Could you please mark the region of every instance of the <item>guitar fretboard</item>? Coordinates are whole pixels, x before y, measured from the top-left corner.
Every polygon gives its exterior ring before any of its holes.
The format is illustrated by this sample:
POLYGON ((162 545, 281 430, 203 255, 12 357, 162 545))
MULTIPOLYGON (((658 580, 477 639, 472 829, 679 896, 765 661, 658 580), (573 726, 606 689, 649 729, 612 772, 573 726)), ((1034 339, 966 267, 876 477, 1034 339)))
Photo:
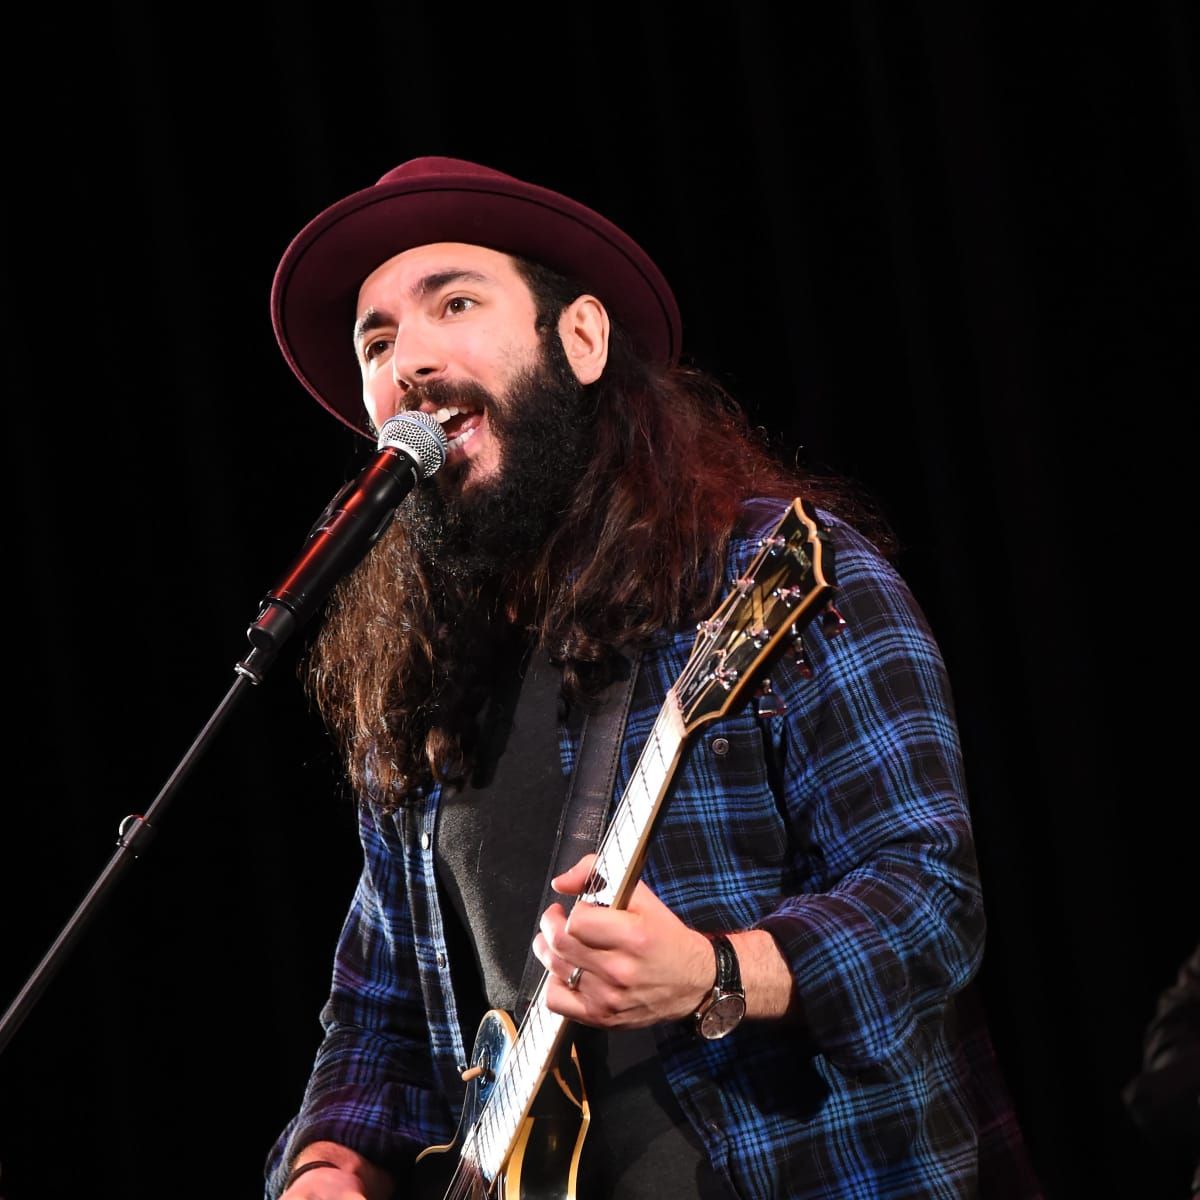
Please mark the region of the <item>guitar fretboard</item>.
MULTIPOLYGON (((674 688, 661 709, 598 850, 591 887, 578 900, 623 909, 637 881, 650 832, 680 757, 685 733, 674 688)), ((462 1155, 476 1166, 490 1183, 498 1174, 516 1142, 522 1124, 556 1055, 567 1020, 545 1007, 546 978, 545 974, 524 1017, 517 1039, 501 1063, 491 1094, 463 1147, 462 1155)))

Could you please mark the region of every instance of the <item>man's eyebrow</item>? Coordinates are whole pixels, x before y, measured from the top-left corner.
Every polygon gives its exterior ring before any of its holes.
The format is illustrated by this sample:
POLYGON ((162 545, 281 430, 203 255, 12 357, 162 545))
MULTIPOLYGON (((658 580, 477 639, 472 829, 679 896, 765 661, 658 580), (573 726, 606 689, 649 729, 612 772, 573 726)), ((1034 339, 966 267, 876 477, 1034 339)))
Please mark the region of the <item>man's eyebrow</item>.
POLYGON ((370 308, 356 322, 354 328, 354 339, 355 345, 367 334, 389 323, 387 318, 375 308, 370 308))
POLYGON ((425 275, 415 283, 411 290, 413 298, 419 298, 441 288, 450 283, 462 281, 476 283, 491 283, 489 277, 477 271, 468 269, 451 268, 425 275))

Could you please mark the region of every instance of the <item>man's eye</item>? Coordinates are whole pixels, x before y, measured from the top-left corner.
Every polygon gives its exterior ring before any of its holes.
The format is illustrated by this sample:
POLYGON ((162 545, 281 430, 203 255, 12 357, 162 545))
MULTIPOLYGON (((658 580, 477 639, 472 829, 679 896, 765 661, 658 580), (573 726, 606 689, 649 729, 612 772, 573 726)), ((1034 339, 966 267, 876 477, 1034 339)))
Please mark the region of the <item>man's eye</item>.
POLYGON ((476 304, 475 300, 465 297, 456 296, 447 300, 444 307, 444 311, 451 314, 458 314, 467 311, 476 304))
POLYGON ((369 362, 382 353, 386 352, 387 348, 391 345, 391 340, 386 338, 378 338, 365 343, 362 350, 363 357, 365 361, 369 362))

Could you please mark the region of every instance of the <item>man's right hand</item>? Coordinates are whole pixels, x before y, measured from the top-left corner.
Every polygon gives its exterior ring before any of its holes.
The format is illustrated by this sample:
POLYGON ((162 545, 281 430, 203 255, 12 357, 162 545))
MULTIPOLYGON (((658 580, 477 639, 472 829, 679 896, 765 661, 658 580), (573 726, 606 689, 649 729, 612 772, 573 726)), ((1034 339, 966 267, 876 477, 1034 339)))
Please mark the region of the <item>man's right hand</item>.
POLYGON ((292 1167, 293 1182, 282 1193, 279 1200, 390 1200, 394 1193, 394 1183, 391 1174, 348 1148, 332 1142, 318 1142, 305 1147, 297 1157, 292 1167), (296 1176, 307 1163, 327 1164, 313 1167, 296 1176))
POLYGON ((362 1182, 355 1172, 343 1168, 321 1167, 305 1173, 281 1194, 280 1200, 367 1200, 366 1194, 362 1189, 362 1182))

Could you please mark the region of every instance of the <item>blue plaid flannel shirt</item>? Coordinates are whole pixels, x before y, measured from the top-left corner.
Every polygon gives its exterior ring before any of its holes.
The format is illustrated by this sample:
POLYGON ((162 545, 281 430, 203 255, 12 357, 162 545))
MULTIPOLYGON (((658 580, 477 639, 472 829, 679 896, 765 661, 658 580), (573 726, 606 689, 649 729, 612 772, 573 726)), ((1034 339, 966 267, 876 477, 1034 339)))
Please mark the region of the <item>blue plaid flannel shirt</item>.
MULTIPOLYGON (((951 694, 936 641, 902 578, 854 530, 830 518, 844 634, 828 639, 813 626, 806 637, 811 679, 782 658, 770 674, 786 714, 759 718, 754 701, 700 730, 655 826, 642 878, 690 926, 704 930, 769 929, 792 968, 803 1009, 802 1023, 745 1022, 723 1041, 701 1041, 686 1023, 655 1028, 661 1063, 677 1099, 736 1196, 746 1198, 861 1198, 1038 1194, 986 1035, 960 1020, 954 1000, 981 965, 985 924, 951 694)), ((418 1150, 452 1140, 465 1091, 459 1075, 469 1058, 455 1001, 435 880, 433 848, 439 796, 436 787, 418 804, 389 817, 359 805, 364 867, 336 952, 331 994, 321 1016, 324 1033, 301 1107, 269 1152, 265 1194, 277 1197, 295 1152, 315 1139, 344 1143, 403 1177, 418 1150)), ((614 795, 620 797, 666 694, 683 670, 696 638, 691 629, 661 637, 644 652, 614 795)), ((783 513, 780 501, 753 501, 727 557, 731 585, 783 513)), ((561 739, 564 778, 570 775, 577 749, 564 727, 561 739)))

